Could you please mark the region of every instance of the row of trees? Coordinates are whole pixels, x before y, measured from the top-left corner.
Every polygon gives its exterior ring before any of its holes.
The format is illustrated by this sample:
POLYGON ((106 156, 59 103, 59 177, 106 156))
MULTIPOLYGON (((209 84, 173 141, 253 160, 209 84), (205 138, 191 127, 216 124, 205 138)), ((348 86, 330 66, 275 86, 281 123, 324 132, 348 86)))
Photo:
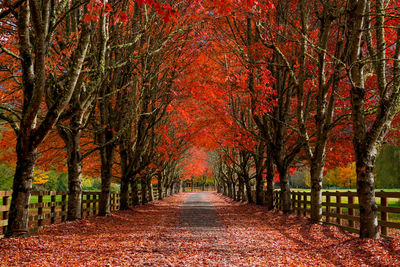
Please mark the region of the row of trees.
MULTIPOLYGON (((375 200, 374 168, 377 154, 384 142, 395 142, 400 90, 400 29, 398 25, 399 5, 397 1, 365 0, 326 1, 322 0, 311 1, 299 0, 294 1, 219 1, 225 3, 224 9, 208 14, 213 18, 217 12, 228 15, 216 19, 217 23, 208 25, 204 35, 209 47, 206 58, 199 58, 199 64, 207 71, 213 71, 212 79, 187 75, 196 82, 186 81, 194 87, 201 88, 201 93, 192 91, 195 99, 200 102, 197 112, 208 124, 208 136, 214 143, 207 146, 211 149, 218 147, 218 156, 215 160, 214 172, 222 190, 241 199, 252 178, 256 180, 256 202, 261 204, 263 177, 267 183, 267 205, 272 209, 273 185, 275 172, 279 175, 283 213, 292 211, 290 195, 289 176, 295 169, 303 166, 310 170, 311 192, 311 219, 315 222, 322 222, 322 180, 327 169, 347 165, 355 160, 356 182, 360 206, 360 237, 378 237, 377 206, 375 200), (234 192, 236 183, 239 187, 238 192, 234 192), (206 93, 207 99, 201 98, 206 93)), ((253 201, 247 189, 249 202, 253 201)))
POLYGON ((219 185, 242 200, 246 191, 251 203, 250 180, 256 179, 256 202, 261 204, 263 197, 262 186, 266 179, 268 207, 272 208, 274 174, 279 176, 283 213, 291 212, 289 177, 300 166, 310 170, 312 203, 311 219, 317 223, 322 221, 322 179, 326 169, 343 166, 355 160, 360 208, 361 237, 378 237, 378 229, 374 188, 374 170, 376 156, 383 142, 396 141, 396 131, 390 132, 399 107, 400 83, 400 30, 398 26, 398 1, 372 0, 273 0, 159 1, 146 0, 128 1, 53 1, 47 0, 7 1, 0 5, 1 40, 1 95, 0 116, 13 130, 17 138, 12 139, 4 128, 2 140, 15 140, 16 167, 7 236, 26 234, 28 213, 27 209, 35 166, 47 155, 47 164, 64 166, 66 156, 69 184, 68 219, 79 219, 82 170, 98 172, 101 178, 100 216, 109 214, 110 182, 116 176, 121 182, 121 209, 127 208, 129 187, 137 193, 137 179, 145 186, 156 175, 161 186, 169 188, 184 174, 181 159, 192 152, 189 148, 193 145, 213 152, 214 173, 219 185), (237 182, 240 190, 234 191, 237 182))
POLYGON ((28 228, 28 207, 36 165, 68 171, 68 220, 80 219, 81 214, 82 172, 101 177, 101 191, 99 215, 106 216, 110 213, 110 186, 112 181, 119 181, 121 193, 121 210, 129 207, 129 189, 133 192, 133 204, 138 204, 138 180, 141 185, 143 202, 148 201, 146 192, 151 186, 152 179, 157 178, 158 182, 159 198, 163 197, 163 188, 170 193, 180 178, 179 162, 189 146, 188 138, 175 138, 186 124, 171 107, 171 103, 182 88, 178 87, 175 82, 184 68, 191 63, 191 55, 198 50, 197 44, 192 42, 197 21, 187 19, 195 7, 187 1, 165 1, 161 3, 150 1, 69 1, 32 0, 28 1, 3 1, 0 5, 0 31, 1 90, 0 119, 8 123, 2 129, 3 161, 16 166, 13 182, 13 190, 6 237, 26 235, 28 228), (15 144, 15 149, 9 149, 10 142, 15 144))

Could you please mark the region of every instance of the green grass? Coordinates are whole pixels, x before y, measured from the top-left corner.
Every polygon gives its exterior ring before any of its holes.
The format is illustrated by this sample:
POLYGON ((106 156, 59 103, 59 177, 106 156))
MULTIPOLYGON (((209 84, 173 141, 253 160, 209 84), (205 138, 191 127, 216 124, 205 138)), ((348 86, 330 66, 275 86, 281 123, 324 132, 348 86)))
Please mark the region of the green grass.
MULTIPOLYGON (((388 206, 391 207, 400 207, 400 199, 396 198, 388 198, 388 206)), ((389 220, 392 221, 400 221, 400 214, 398 213, 388 213, 389 215, 389 220)), ((325 189, 322 191, 337 192, 335 191, 342 192, 346 192, 350 191, 352 192, 356 192, 356 189, 333 189, 325 190, 325 189)), ((382 190, 386 192, 400 192, 400 189, 377 189, 376 192, 382 190)), ((292 191, 301 192, 309 192, 312 190, 308 189, 292 189, 292 191)), ((348 204, 348 198, 342 195, 341 199, 341 203, 346 204, 348 204)), ((330 202, 333 206, 337 201, 336 197, 332 196, 331 195, 330 202)), ((376 199, 377 204, 379 205, 381 204, 381 200, 378 196, 376 199)), ((358 198, 354 198, 354 204, 358 204, 358 198)), ((342 212, 347 212, 348 208, 342 208, 342 212)), ((322 202, 326 202, 326 196, 323 196, 322 202)), ((308 196, 306 200, 310 201, 310 196, 308 196)), ((332 211, 333 210, 337 209, 335 207, 331 207, 332 211)), ((378 210, 378 217, 380 216, 380 212, 378 210)), ((308 207, 309 209, 309 204, 308 207)))
MULTIPOLYGON (((31 196, 30 201, 31 204, 35 204, 38 203, 38 196, 31 196)), ((51 202, 51 196, 45 195, 47 196, 43 196, 43 202, 51 202)), ((56 202, 61 202, 62 200, 62 196, 60 195, 56 195, 56 202)), ((0 205, 3 205, 3 199, 4 198, 0 197, 0 205)), ((83 197, 83 200, 86 200, 87 196, 85 194, 83 197)), ((11 203, 11 196, 9 199, 9 203, 11 203)), ((67 201, 68 199, 68 195, 66 199, 67 201)))

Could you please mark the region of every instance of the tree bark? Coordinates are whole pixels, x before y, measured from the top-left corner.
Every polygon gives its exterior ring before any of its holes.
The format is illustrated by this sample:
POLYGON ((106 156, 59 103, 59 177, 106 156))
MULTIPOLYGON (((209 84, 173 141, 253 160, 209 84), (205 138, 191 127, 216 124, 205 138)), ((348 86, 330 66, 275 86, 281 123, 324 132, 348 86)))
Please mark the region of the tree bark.
POLYGON ((251 203, 255 203, 254 202, 251 191, 250 179, 248 178, 245 179, 245 184, 247 196, 247 202, 251 204, 251 203))
POLYGON ((147 195, 147 184, 145 180, 146 178, 142 176, 141 179, 141 189, 142 203, 143 205, 147 203, 148 202, 147 195))
POLYGON ((280 181, 281 197, 282 212, 285 214, 290 213, 292 212, 291 195, 289 183, 288 168, 289 167, 282 167, 278 169, 280 181))
POLYGON ((68 158, 68 186, 69 190, 68 195, 68 203, 67 220, 71 221, 81 218, 82 192, 82 158, 80 145, 81 131, 79 127, 72 127, 67 134, 66 142, 68 158))
POLYGON ((123 140, 120 144, 120 152, 119 150, 120 157, 121 175, 120 196, 120 210, 125 210, 129 209, 129 184, 130 180, 128 168, 129 163, 128 162, 128 152, 126 147, 124 143, 124 141, 123 140))
MULTIPOLYGON (((110 215, 110 188, 112 176, 112 168, 113 162, 114 144, 108 144, 100 149, 101 165, 101 192, 99 204, 99 216, 106 216, 110 215)), ((107 129, 105 132, 105 143, 111 140, 113 136, 111 129, 107 129)))
POLYGON ((129 178, 125 176, 124 175, 121 179, 120 194, 120 210, 125 210, 129 209, 129 178))
POLYGON ((263 183, 262 172, 256 170, 256 204, 260 205, 264 204, 264 196, 263 187, 264 187, 263 183))
POLYGON ((323 162, 325 161, 321 161, 317 160, 316 162, 312 162, 311 167, 310 173, 311 177, 311 221, 315 222, 316 223, 322 223, 322 191, 323 169, 323 162))
POLYGON ((148 198, 150 202, 154 200, 153 188, 152 184, 152 180, 151 178, 146 180, 147 182, 148 194, 148 198))
POLYGON ((379 238, 379 229, 377 215, 377 206, 375 198, 374 183, 374 175, 373 171, 375 166, 376 150, 375 149, 370 152, 359 153, 355 152, 358 154, 356 162, 357 182, 357 191, 359 199, 360 207, 360 238, 379 238))
POLYGON ((183 181, 180 181, 179 184, 179 192, 183 192, 183 181))
POLYGON ((162 179, 160 173, 158 176, 158 199, 161 200, 163 199, 163 194, 162 183, 162 179))
POLYGON ((139 197, 138 192, 137 179, 135 178, 136 179, 131 179, 130 184, 131 184, 132 198, 132 205, 134 206, 139 205, 139 197))
POLYGON ((227 186, 227 196, 230 198, 234 198, 233 191, 233 185, 230 183, 228 183, 227 186))
POLYGON ((31 148, 23 143, 22 139, 19 135, 17 142, 17 163, 13 183, 13 191, 10 209, 9 210, 9 214, 7 231, 5 235, 7 237, 13 237, 26 236, 28 233, 28 226, 29 206, 34 170, 37 159, 37 150, 31 148))
POLYGON ((273 182, 274 176, 274 168, 273 161, 272 157, 268 156, 266 160, 267 172, 266 179, 267 183, 267 187, 265 197, 266 205, 268 210, 273 210, 274 208, 274 192, 273 194, 274 186, 274 180, 273 182))
POLYGON ((235 200, 240 201, 244 201, 244 180, 243 182, 242 178, 239 177, 239 187, 237 195, 237 199, 235 200))

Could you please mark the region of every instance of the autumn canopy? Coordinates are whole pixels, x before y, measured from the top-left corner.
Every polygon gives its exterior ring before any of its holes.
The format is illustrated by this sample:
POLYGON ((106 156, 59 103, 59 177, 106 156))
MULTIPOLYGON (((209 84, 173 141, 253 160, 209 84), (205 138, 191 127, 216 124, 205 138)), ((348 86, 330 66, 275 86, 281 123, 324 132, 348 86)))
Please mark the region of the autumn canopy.
POLYGON ((322 180, 329 170, 352 165, 357 175, 356 182, 360 205, 360 237, 379 237, 374 187, 375 161, 383 143, 397 143, 400 101, 400 2, 393 0, 183 0, 176 1, 162 0, 66 0, 5 0, 0 3, 0 79, 1 161, 14 168, 13 193, 6 236, 11 237, 27 234, 29 200, 36 169, 47 170, 53 169, 68 173, 68 220, 80 219, 81 213, 82 175, 101 178, 100 215, 108 215, 110 211, 110 184, 118 182, 121 195, 121 209, 128 209, 130 192, 137 196, 138 186, 145 192, 157 183, 160 198, 166 192, 178 190, 184 180, 209 179, 228 195, 260 204, 264 201, 264 189, 268 207, 272 209, 274 183, 279 183, 283 213, 291 213, 289 177, 300 167, 309 173, 311 192, 311 218, 313 222, 322 222, 322 180), (251 185, 256 187, 255 200, 251 194, 251 185))

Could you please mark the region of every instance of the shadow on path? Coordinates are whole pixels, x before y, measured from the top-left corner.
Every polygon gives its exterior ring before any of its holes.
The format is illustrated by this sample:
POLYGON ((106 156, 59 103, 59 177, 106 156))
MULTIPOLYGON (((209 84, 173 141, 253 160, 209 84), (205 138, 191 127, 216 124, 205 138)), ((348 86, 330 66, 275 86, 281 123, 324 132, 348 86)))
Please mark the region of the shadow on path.
POLYGON ((185 227, 195 231, 221 230, 221 224, 218 218, 218 215, 216 211, 209 201, 205 198, 207 193, 202 192, 200 193, 191 193, 182 206, 182 213, 181 213, 178 227, 185 227))

